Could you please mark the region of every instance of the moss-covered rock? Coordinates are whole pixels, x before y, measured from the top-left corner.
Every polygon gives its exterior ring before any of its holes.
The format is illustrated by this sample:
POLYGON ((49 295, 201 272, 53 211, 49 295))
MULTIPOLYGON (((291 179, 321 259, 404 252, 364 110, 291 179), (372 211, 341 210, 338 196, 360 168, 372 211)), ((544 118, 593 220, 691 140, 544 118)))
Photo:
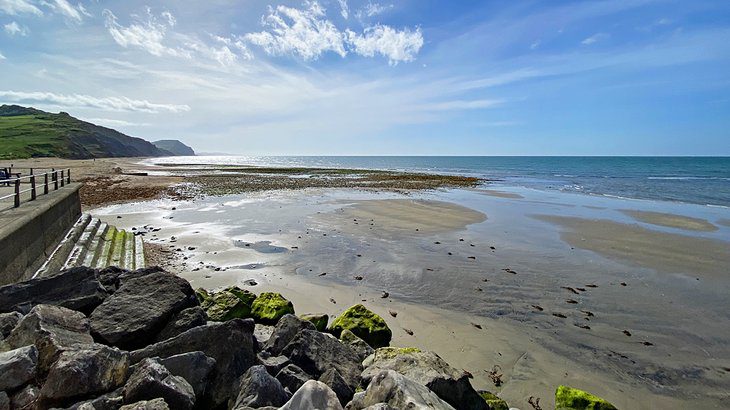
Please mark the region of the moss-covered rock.
POLYGON ((233 293, 225 290, 213 294, 201 304, 203 308, 208 316, 209 320, 222 322, 237 318, 244 318, 251 317, 251 306, 247 304, 233 293))
POLYGON ((293 304, 278 293, 268 292, 263 292, 253 301, 251 312, 252 316, 255 320, 265 324, 275 324, 283 315, 295 313, 293 304))
POLYGON ((232 286, 224 289, 224 290, 232 293, 235 295, 248 306, 252 307, 254 301, 257 297, 255 294, 247 290, 242 289, 236 286, 232 286))
POLYGON ((205 302, 210 299, 210 295, 208 291, 203 288, 199 288, 195 290, 196 297, 198 301, 201 305, 205 302))
POLYGON ((486 391, 478 391, 479 395, 484 399, 492 410, 509 410, 508 404, 503 400, 497 396, 490 392, 486 391))
POLYGON ((605 400, 584 391, 561 385, 556 389, 555 398, 556 410, 616 410, 616 407, 605 400))
POLYGON ((318 331, 323 332, 326 330, 329 319, 329 316, 326 314, 304 314, 299 316, 300 319, 308 321, 313 323, 318 331))
POLYGON ((361 304, 357 304, 348 309, 335 319, 329 328, 329 331, 339 338, 342 330, 347 329, 362 339, 372 347, 376 348, 388 346, 392 337, 392 333, 383 318, 369 310, 361 304))

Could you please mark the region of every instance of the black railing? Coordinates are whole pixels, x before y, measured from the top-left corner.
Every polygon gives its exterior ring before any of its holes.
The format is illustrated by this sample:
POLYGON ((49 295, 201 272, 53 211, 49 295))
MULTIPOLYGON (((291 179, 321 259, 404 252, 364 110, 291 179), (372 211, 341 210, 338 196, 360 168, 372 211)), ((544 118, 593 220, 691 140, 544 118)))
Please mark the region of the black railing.
POLYGON ((30 197, 26 202, 32 201, 36 199, 38 195, 38 189, 41 185, 43 189, 43 194, 48 194, 51 189, 55 191, 63 187, 67 184, 71 183, 71 168, 52 171, 36 174, 33 169, 30 169, 30 175, 22 176, 18 173, 13 173, 10 171, 5 171, 4 176, 0 181, 0 188, 2 185, 9 186, 14 186, 14 192, 8 195, 0 196, 0 201, 13 198, 14 202, 13 208, 17 208, 22 204, 21 195, 30 192, 30 197), (31 186, 25 189, 21 189, 21 184, 27 184, 31 186))

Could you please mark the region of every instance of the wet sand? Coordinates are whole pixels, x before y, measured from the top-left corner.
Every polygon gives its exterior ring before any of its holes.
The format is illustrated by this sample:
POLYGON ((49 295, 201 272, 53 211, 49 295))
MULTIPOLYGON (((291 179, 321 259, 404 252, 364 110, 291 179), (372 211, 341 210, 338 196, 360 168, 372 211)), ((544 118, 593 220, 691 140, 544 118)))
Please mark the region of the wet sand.
POLYGON ((488 190, 483 189, 479 190, 476 190, 482 194, 500 198, 511 199, 522 199, 525 197, 521 195, 514 193, 500 191, 494 190, 488 190))
POLYGON ((730 227, 730 219, 721 219, 717 221, 717 224, 728 227, 730 227))
POLYGON ((639 221, 650 224, 687 230, 709 232, 717 231, 718 227, 704 219, 696 218, 673 214, 658 212, 630 210, 623 210, 621 211, 639 221))

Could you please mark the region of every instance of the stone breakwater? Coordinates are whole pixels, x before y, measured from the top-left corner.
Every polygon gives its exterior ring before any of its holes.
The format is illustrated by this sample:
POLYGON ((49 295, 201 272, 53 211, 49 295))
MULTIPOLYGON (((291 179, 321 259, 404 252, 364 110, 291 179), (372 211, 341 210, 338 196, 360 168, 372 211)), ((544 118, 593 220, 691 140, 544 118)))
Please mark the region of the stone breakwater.
MULTIPOLYGON (((326 314, 295 315, 294 305, 278 293, 255 294, 233 286, 215 291, 194 290, 186 280, 155 267, 130 271, 115 268, 95 269, 79 266, 52 276, 0 287, 0 410, 61 408, 74 409, 282 409, 507 409, 509 405, 491 393, 472 389, 468 373, 453 368, 435 353, 412 348, 389 347, 392 334, 385 320, 362 305, 355 305, 330 322, 326 314)), ((556 394, 557 409, 615 409, 608 402, 584 392, 559 385, 556 394)))

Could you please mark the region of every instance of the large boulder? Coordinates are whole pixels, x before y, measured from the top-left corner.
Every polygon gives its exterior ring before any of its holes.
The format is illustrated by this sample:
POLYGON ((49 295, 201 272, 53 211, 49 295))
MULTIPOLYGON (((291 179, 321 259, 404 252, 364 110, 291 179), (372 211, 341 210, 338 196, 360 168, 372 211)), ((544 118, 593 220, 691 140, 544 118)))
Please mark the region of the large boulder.
POLYGON ((271 335, 263 346, 264 350, 273 356, 278 356, 286 345, 302 330, 316 330, 314 324, 308 321, 299 318, 293 315, 284 315, 277 323, 272 334, 271 335))
POLYGON ((157 272, 126 280, 117 291, 93 311, 90 318, 92 335, 103 343, 129 350, 148 345, 162 329, 172 316, 183 309, 197 305, 195 293, 189 283, 184 279, 175 275, 163 272, 157 272))
POLYGON ((290 364, 290 360, 284 356, 270 356, 265 352, 261 352, 258 356, 259 362, 264 365, 267 370, 270 374, 275 376, 281 369, 290 364))
POLYGON ((27 314, 35 305, 44 304, 61 306, 88 314, 108 296, 108 292, 96 277, 97 271, 86 267, 76 267, 48 277, 42 277, 0 287, 0 312, 7 312, 18 311, 27 314))
POLYGON ((123 386, 113 391, 89 400, 79 402, 67 408, 66 410, 117 410, 124 404, 123 393, 123 386))
POLYGON ((263 292, 253 302, 251 310, 251 316, 257 321, 266 324, 276 324, 280 318, 287 314, 295 314, 293 304, 278 293, 268 292, 263 292))
POLYGON ((192 387, 186 380, 181 377, 172 375, 167 368, 166 368, 155 359, 148 359, 143 360, 136 368, 125 385, 123 391, 124 401, 127 403, 133 403, 144 400, 151 400, 157 398, 162 398, 174 409, 189 410, 193 408, 196 400, 194 391, 192 387))
POLYGON ((312 378, 304 370, 293 364, 288 364, 279 371, 276 375, 276 379, 286 388, 291 392, 296 392, 305 383, 312 378))
POLYGON ((0 391, 9 391, 21 386, 34 378, 36 374, 36 368, 38 360, 38 351, 34 344, 5 352, 0 352, 0 391))
POLYGON ((324 383, 330 387, 336 394, 340 402, 343 406, 349 402, 353 397, 354 391, 348 385, 336 369, 332 368, 324 372, 319 379, 319 381, 324 383))
POLYGON ((253 335, 254 322, 250 319, 236 319, 225 322, 208 324, 191 329, 177 336, 132 352, 131 357, 133 364, 145 358, 158 356, 164 358, 188 352, 201 351, 216 361, 216 365, 204 397, 199 406, 206 408, 225 406, 237 387, 237 382, 239 378, 247 369, 256 364, 257 360, 253 335))
POLYGON ((329 316, 326 314, 304 314, 299 316, 300 319, 312 322, 315 326, 316 330, 323 332, 326 330, 329 319, 329 316))
POLYGON ((324 383, 314 380, 310 380, 303 385, 292 397, 289 401, 282 406, 279 410, 295 410, 306 409, 329 410, 342 410, 342 407, 335 393, 324 383))
POLYGON ((424 386, 411 380, 392 370, 383 370, 372 378, 364 394, 358 394, 347 406, 347 410, 361 410, 384 403, 396 409, 424 409, 453 410, 453 407, 441 399, 433 392, 424 386))
POLYGON ((360 381, 360 375, 362 368, 359 358, 354 351, 331 336, 314 330, 304 330, 297 333, 290 343, 280 352, 314 378, 318 378, 330 368, 335 368, 340 374, 350 388, 354 390, 360 381))
POLYGON ((26 315, 20 321, 5 341, 12 349, 31 345, 35 345, 38 350, 38 368, 41 373, 45 373, 50 366, 62 352, 77 344, 93 344, 93 339, 89 332, 89 321, 82 313, 61 307, 48 305, 37 305, 26 315))
POLYGON ((375 352, 375 350, 363 340, 347 329, 343 329, 340 335, 340 340, 343 344, 347 345, 353 349, 358 355, 361 361, 375 352))
POLYGON ((130 404, 122 406, 119 410, 170 410, 170 408, 163 398, 157 398, 149 401, 145 400, 130 404))
POLYGON ((616 407, 607 401, 601 398, 581 390, 562 385, 561 385, 556 389, 555 398, 555 410, 616 410, 616 407))
POLYGON ((31 409, 41 407, 36 405, 40 397, 40 390, 36 385, 29 384, 12 394, 10 398, 10 408, 15 409, 31 409))
POLYGON ((392 337, 392 332, 387 325, 383 318, 369 310, 360 303, 349 308, 334 320, 330 326, 329 331, 339 338, 341 333, 345 328, 350 331, 374 348, 388 346, 392 337))
POLYGON ((197 398, 202 398, 216 364, 216 362, 213 358, 206 356, 202 351, 196 351, 172 356, 158 360, 172 375, 182 377, 192 386, 197 398))
POLYGON ((45 404, 66 405, 73 403, 79 399, 111 391, 124 384, 127 377, 129 365, 129 354, 115 348, 97 344, 91 345, 75 345, 61 353, 58 358, 49 369, 47 377, 41 388, 41 399, 45 404))
POLYGON ((251 318, 252 304, 256 298, 256 295, 248 291, 235 287, 230 287, 215 293, 209 293, 201 289, 195 292, 199 300, 202 300, 201 305, 210 320, 221 322, 237 318, 251 318))
POLYGON ((155 341, 161 341, 175 336, 185 331, 195 327, 205 325, 207 322, 207 316, 203 309, 197 305, 183 310, 174 315, 163 329, 158 334, 155 339, 155 341))
POLYGON ((0 341, 1 341, 10 334, 13 329, 18 323, 23 316, 20 312, 10 312, 8 313, 0 313, 0 341))
POLYGON ((436 354, 432 352, 424 351, 414 348, 396 348, 391 347, 378 349, 375 353, 363 362, 366 368, 362 374, 363 382, 368 383, 384 370, 393 370, 413 381, 427 387, 445 401, 457 409, 462 410, 470 409, 489 410, 489 406, 486 403, 472 387, 467 374, 452 367, 436 354))
POLYGON ((146 267, 131 271, 114 266, 109 266, 98 271, 97 276, 102 285, 111 293, 113 293, 121 287, 128 280, 148 275, 152 273, 165 272, 161 267, 157 266, 146 267))
POLYGON ((10 410, 10 399, 5 391, 0 391, 0 410, 10 410))
POLYGON ((257 408, 265 406, 280 406, 287 402, 289 396, 284 389, 279 381, 268 373, 263 365, 257 365, 248 369, 241 378, 238 395, 235 401, 234 408, 243 407, 250 407, 257 408))

